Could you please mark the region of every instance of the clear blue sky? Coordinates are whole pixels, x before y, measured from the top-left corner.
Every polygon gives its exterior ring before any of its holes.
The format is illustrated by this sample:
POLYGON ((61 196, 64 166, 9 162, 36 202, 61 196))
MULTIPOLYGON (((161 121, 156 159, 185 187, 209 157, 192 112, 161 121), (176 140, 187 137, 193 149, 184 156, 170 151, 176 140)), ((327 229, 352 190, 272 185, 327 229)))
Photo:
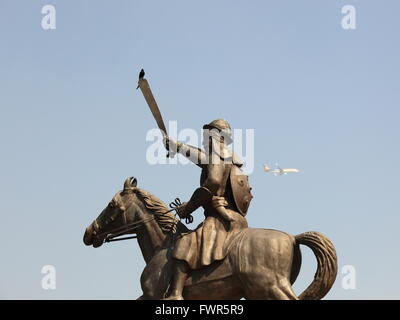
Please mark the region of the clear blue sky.
MULTIPOLYGON (((357 290, 343 290, 341 272, 327 299, 400 299, 398 272, 400 268, 398 229, 400 225, 399 210, 400 68, 399 19, 400 5, 398 1, 343 0, 261 1, 98 1, 22 1, 0 0, 0 196, 0 252, 0 298, 67 299, 133 299, 141 294, 139 279, 144 263, 136 240, 109 245, 96 249, 84 246, 82 238, 85 227, 98 215, 129 175, 137 177, 139 186, 150 191, 168 203, 177 196, 186 201, 198 183, 200 173, 196 166, 150 165, 146 162, 146 132, 156 126, 140 92, 135 90, 138 70, 145 69, 165 118, 178 121, 179 128, 198 128, 215 118, 226 117, 234 128, 255 129, 255 170, 250 177, 255 196, 248 217, 250 226, 279 229, 295 234, 315 229, 329 236, 337 248, 340 269, 349 264, 356 268, 357 290), (348 31, 341 29, 341 7, 348 3, 357 9, 357 30, 348 31), (57 290, 41 289, 41 267, 47 264, 55 265, 57 272, 57 290), (56 30, 41 29, 41 7, 46 4, 55 5, 57 12, 56 30), (264 162, 301 169, 298 175, 274 177, 262 171, 264 162)), ((310 250, 303 248, 303 268, 294 289, 299 294, 311 281, 316 263, 310 250)))

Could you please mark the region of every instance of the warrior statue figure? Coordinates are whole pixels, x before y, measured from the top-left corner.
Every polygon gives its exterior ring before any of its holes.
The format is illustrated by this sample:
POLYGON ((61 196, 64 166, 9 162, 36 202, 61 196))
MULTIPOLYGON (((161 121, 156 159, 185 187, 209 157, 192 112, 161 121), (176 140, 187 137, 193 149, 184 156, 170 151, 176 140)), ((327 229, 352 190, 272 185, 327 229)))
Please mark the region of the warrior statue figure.
POLYGON ((227 146, 232 143, 232 132, 229 123, 222 119, 217 119, 203 126, 203 142, 204 150, 178 142, 173 141, 168 136, 164 136, 164 143, 167 150, 180 153, 192 161, 202 169, 200 187, 196 189, 189 201, 182 204, 176 211, 181 218, 187 218, 202 205, 204 209, 205 220, 194 230, 181 236, 176 242, 173 253, 173 277, 169 293, 168 300, 183 300, 182 291, 189 271, 204 268, 216 261, 223 260, 226 256, 232 242, 241 230, 248 227, 245 216, 252 198, 251 189, 248 183, 248 178, 241 170, 243 163, 227 146))

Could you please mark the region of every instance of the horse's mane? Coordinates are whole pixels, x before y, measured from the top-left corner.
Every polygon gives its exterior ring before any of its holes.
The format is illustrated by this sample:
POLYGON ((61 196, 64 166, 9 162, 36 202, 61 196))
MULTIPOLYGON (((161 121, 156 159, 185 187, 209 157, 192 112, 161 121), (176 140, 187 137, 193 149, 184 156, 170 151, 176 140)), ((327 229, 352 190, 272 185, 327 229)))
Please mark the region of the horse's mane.
POLYGON ((172 212, 168 212, 167 213, 168 209, 165 203, 152 194, 147 191, 143 190, 144 189, 135 188, 134 193, 138 195, 143 204, 148 211, 155 216, 155 219, 160 227, 164 232, 169 232, 176 233, 177 224, 179 221, 172 212))

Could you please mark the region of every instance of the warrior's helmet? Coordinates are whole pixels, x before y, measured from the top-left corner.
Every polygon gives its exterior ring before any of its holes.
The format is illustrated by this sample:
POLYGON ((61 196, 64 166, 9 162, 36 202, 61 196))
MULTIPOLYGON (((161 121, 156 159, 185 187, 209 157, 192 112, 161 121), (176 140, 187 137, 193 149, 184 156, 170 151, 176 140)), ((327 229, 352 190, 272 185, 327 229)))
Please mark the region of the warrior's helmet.
POLYGON ((230 126, 228 122, 224 119, 217 119, 210 122, 210 123, 203 126, 203 129, 207 129, 211 131, 215 131, 215 129, 217 129, 219 133, 220 136, 224 138, 226 144, 228 145, 232 143, 233 142, 232 137, 232 131, 230 126))

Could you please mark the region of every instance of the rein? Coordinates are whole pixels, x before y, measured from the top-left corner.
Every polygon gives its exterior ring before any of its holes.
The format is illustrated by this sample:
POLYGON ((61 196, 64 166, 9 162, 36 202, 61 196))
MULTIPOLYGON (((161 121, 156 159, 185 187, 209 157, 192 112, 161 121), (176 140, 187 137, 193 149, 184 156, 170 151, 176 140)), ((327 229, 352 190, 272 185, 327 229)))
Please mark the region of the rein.
POLYGON ((117 237, 130 231, 134 231, 142 227, 147 223, 152 221, 155 220, 155 216, 150 218, 144 219, 121 226, 106 232, 100 233, 97 237, 106 236, 104 242, 108 242, 119 241, 137 238, 137 236, 132 236, 115 239, 117 237))

